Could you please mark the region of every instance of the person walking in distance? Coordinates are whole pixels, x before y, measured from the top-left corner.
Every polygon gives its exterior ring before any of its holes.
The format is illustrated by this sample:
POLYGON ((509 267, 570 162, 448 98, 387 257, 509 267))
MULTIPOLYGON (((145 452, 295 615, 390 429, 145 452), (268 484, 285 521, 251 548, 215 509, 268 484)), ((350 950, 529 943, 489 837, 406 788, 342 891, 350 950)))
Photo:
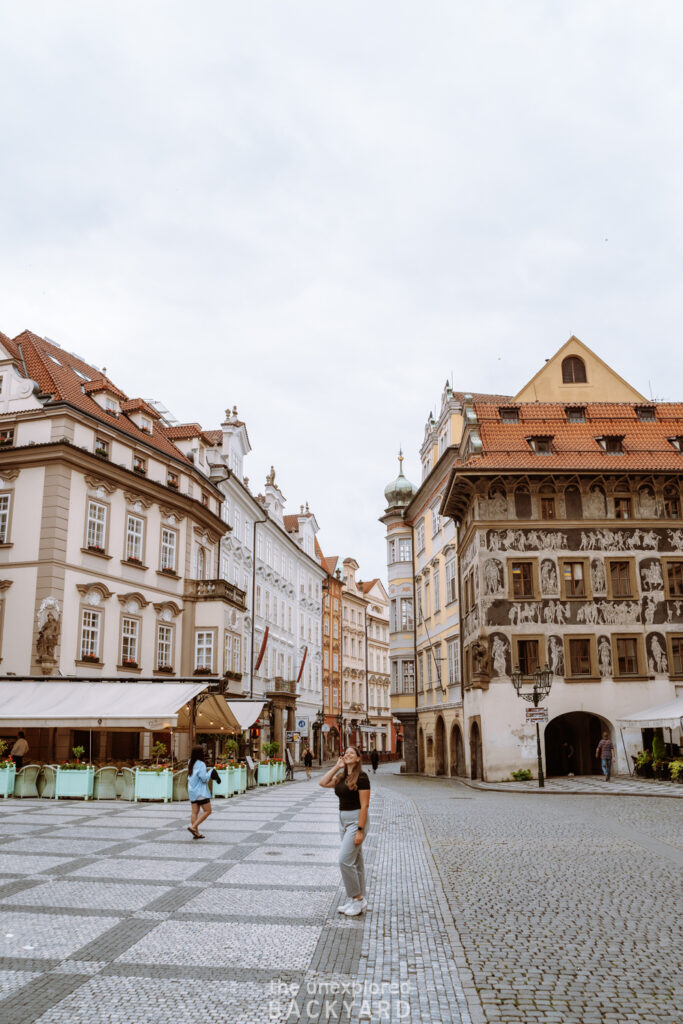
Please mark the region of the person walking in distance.
POLYGON ((25 738, 25 735, 23 731, 19 731, 17 738, 11 749, 10 754, 15 765, 16 772, 20 771, 23 765, 23 759, 29 751, 29 745, 25 738))
POLYGON ((211 796, 208 785, 211 774, 204 760, 204 751, 202 746, 197 745, 192 748, 191 754, 188 764, 188 793, 191 804, 191 824, 187 827, 194 839, 205 839, 204 835, 199 832, 199 827, 212 812, 210 800, 211 796))
POLYGON ((311 773, 313 762, 313 755, 308 746, 306 746, 303 756, 303 762, 305 767, 307 780, 311 781, 311 773))
POLYGON ((609 737, 609 733, 605 730, 596 750, 596 757, 600 757, 602 771, 606 781, 610 781, 612 761, 615 755, 614 745, 609 737))
POLYGON ((367 907, 364 865, 362 853, 362 845, 368 825, 370 794, 370 780, 362 768, 362 761, 357 749, 351 746, 347 748, 334 767, 324 775, 319 784, 325 788, 333 788, 339 800, 341 845, 338 861, 348 900, 337 909, 348 916, 359 916, 367 907))
POLYGON ((379 755, 377 750, 373 748, 371 755, 371 761, 373 772, 373 774, 376 774, 379 761, 379 755))

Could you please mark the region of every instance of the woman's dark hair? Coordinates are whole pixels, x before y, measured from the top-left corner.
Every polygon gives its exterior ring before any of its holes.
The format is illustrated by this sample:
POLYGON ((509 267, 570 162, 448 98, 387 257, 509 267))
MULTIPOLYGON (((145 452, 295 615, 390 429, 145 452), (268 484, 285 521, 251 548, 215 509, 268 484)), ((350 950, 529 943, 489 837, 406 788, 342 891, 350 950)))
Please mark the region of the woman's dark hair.
POLYGON ((344 777, 348 789, 353 791, 357 790, 359 776, 362 769, 362 759, 357 747, 350 745, 345 750, 353 749, 358 757, 358 762, 350 769, 345 763, 344 770, 344 777))
POLYGON ((190 758, 188 762, 188 779, 192 774, 194 766, 196 761, 203 761, 205 756, 203 747, 201 745, 197 745, 192 748, 190 758))

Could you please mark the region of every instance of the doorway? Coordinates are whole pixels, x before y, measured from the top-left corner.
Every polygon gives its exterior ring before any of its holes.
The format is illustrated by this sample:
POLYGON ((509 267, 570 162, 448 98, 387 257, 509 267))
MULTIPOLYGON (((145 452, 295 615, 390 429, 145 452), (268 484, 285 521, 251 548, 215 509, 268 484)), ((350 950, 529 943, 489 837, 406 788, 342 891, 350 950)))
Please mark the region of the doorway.
POLYGON ((425 756, 424 735, 422 727, 420 727, 418 733, 418 773, 424 773, 425 767, 425 756))
POLYGON ((436 720, 435 737, 435 773, 437 776, 445 774, 445 727, 443 718, 439 715, 436 720))
POLYGON ((471 779, 476 780, 483 780, 483 771, 482 742, 479 724, 476 720, 472 722, 470 730, 470 743, 471 779))
POLYGON ((603 730, 607 730, 614 741, 613 731, 608 721, 596 715, 587 712, 577 711, 561 715, 549 722, 546 727, 544 736, 547 776, 566 776, 571 772, 576 775, 601 775, 600 760, 594 754, 602 735, 603 730))
POLYGON ((466 772, 465 763, 464 745, 460 728, 457 724, 453 724, 451 732, 450 751, 450 772, 451 776, 465 776, 466 772))

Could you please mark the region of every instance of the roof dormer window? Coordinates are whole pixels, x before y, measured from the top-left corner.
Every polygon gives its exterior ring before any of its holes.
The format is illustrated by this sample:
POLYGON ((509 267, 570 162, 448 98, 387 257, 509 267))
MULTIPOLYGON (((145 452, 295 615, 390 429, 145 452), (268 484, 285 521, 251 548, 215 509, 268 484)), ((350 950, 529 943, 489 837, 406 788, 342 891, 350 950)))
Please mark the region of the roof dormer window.
POLYGON ((532 451, 538 455, 553 455, 552 448, 553 435, 540 435, 538 436, 533 436, 526 439, 532 451))
POLYGON ((606 454, 613 455, 624 455, 624 450, 623 443, 624 439, 624 435, 608 435, 596 438, 597 442, 606 454))
POLYGON ((499 410, 500 417, 502 423, 513 424, 519 423, 519 410, 514 407, 501 407, 499 410))
POLYGON ((568 423, 586 423, 586 410, 585 406, 569 406, 564 409, 565 411, 568 423))
POLYGON ((680 453, 683 454, 683 434, 678 436, 668 438, 669 443, 680 453))
POLYGON ((637 419, 641 422, 656 422, 655 406, 636 406, 636 413, 637 419))
POLYGON ((569 356, 562 361, 562 382, 566 384, 587 383, 586 369, 584 361, 579 356, 569 356))
POLYGON ((119 411, 119 407, 117 402, 112 398, 106 395, 104 408, 107 413, 113 416, 118 416, 119 411))

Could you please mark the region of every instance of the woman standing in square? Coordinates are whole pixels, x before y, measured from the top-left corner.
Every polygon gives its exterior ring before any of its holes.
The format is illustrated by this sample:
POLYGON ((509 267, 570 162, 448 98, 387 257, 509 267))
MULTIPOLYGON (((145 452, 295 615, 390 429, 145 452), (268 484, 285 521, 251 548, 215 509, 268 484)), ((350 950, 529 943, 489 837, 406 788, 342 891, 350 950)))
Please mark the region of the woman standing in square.
POLYGON ((362 768, 361 757, 355 747, 348 747, 332 769, 324 775, 319 784, 325 788, 333 788, 339 800, 341 846, 338 861, 348 900, 337 909, 348 916, 359 916, 367 907, 364 865, 362 851, 362 846, 368 825, 370 794, 370 780, 362 768))

